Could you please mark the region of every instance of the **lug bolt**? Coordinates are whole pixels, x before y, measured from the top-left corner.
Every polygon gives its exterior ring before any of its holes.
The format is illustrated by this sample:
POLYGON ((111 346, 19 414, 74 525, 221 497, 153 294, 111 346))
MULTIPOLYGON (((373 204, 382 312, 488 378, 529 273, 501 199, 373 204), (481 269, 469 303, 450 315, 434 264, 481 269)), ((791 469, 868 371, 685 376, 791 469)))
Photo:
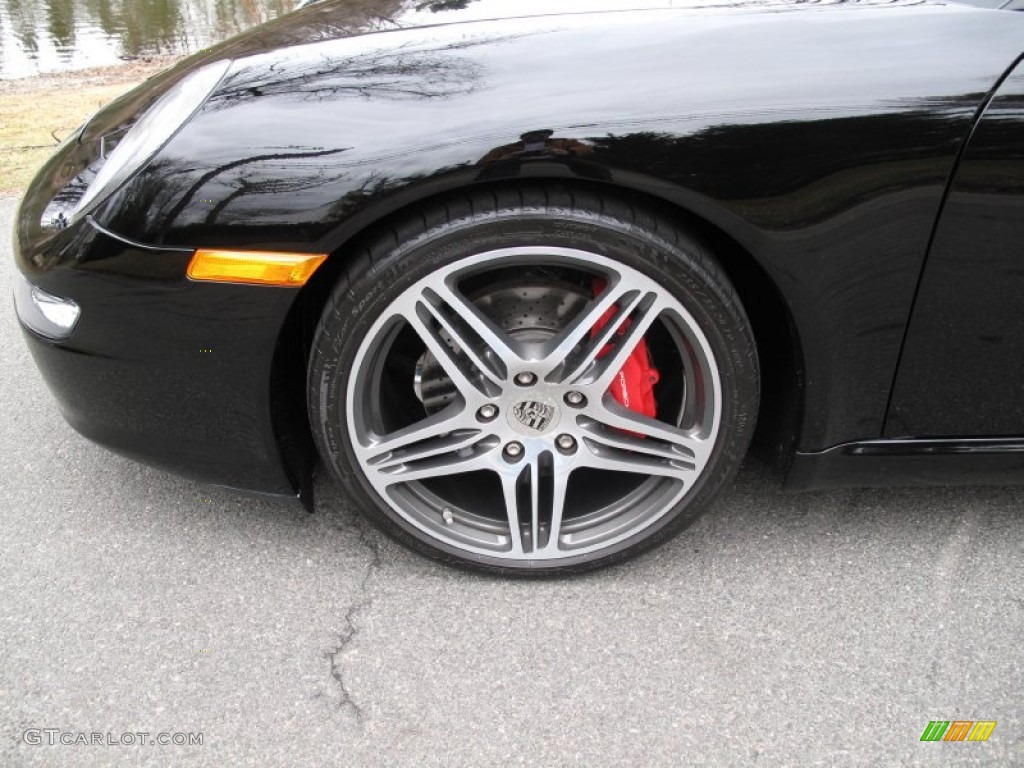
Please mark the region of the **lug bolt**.
POLYGON ((495 419, 498 414, 498 408, 492 404, 485 404, 478 409, 477 416, 478 421, 485 422, 489 422, 495 419))
POLYGON ((534 385, 538 379, 535 374, 528 372, 523 372, 516 375, 514 379, 516 384, 526 387, 534 385))
POLYGON ((564 399, 567 404, 574 407, 583 407, 586 403, 586 397, 581 392, 575 391, 570 391, 565 394, 564 399))
POLYGON ((519 460, 522 456, 524 452, 524 448, 522 444, 518 442, 509 442, 504 449, 504 453, 506 460, 513 462, 519 460))
POLYGON ((572 453, 576 450, 577 444, 575 439, 570 434, 561 434, 556 439, 556 445, 559 450, 564 453, 572 453))

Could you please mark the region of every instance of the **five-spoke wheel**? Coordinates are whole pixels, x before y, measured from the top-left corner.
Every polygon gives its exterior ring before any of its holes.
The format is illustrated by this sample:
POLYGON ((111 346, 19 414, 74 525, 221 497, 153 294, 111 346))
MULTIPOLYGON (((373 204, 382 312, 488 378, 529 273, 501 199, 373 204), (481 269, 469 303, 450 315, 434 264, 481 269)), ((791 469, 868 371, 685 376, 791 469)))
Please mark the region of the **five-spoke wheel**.
POLYGON ((470 200, 464 216, 452 204, 419 218, 418 231, 371 245, 353 286, 340 287, 324 313, 310 366, 310 410, 321 451, 340 482, 367 501, 371 519, 402 540, 437 557, 494 569, 538 573, 603 565, 645 548, 682 528, 697 513, 698 497, 711 495, 742 456, 756 404, 757 368, 748 326, 728 283, 679 232, 648 229, 604 200, 599 213, 581 204, 530 206, 525 195, 520 204, 470 200))

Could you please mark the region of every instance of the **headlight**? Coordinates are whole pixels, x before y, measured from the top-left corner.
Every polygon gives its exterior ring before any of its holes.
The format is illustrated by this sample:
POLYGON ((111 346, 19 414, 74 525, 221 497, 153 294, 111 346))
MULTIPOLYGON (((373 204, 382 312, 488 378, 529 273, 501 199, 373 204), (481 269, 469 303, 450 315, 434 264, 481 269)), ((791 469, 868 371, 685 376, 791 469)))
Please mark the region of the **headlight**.
POLYGON ((223 60, 202 67, 189 74, 155 102, 136 122, 111 152, 74 210, 73 219, 79 218, 112 191, 125 182, 171 139, 214 90, 231 64, 231 60, 223 60))

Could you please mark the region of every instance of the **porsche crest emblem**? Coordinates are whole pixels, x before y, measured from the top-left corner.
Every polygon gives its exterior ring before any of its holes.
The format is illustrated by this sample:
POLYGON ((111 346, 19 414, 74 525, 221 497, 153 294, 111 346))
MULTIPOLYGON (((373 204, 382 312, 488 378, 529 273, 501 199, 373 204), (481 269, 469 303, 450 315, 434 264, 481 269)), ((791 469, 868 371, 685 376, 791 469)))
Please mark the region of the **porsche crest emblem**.
POLYGON ((513 415, 518 422, 530 429, 539 432, 543 432, 549 427, 555 414, 555 407, 543 402, 525 400, 513 405, 513 415))

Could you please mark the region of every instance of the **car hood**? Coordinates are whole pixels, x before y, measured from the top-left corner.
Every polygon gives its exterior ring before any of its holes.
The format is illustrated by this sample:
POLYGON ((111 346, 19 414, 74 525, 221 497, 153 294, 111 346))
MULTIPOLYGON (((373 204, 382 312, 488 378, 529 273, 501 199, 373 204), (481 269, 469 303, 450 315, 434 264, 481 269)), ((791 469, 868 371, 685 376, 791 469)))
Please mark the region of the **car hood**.
MULTIPOLYGON (((229 40, 208 51, 206 55, 240 57, 289 46, 363 34, 468 22, 532 17, 674 9, 687 10, 740 8, 750 10, 774 8, 794 8, 806 5, 805 0, 321 0, 229 40)), ((920 5, 922 0, 819 0, 812 5, 920 5)))
MULTIPOLYGON (((241 59, 291 47, 356 36, 444 25, 529 17, 621 12, 625 11, 738 6, 753 7, 796 4, 801 0, 319 0, 189 56, 170 68, 154 76, 99 111, 83 127, 79 141, 90 142, 130 121, 194 68, 223 59, 241 59)), ((844 2, 848 0, 823 0, 827 2, 844 2)), ((917 0, 896 0, 913 3, 917 0)))
POLYGON ((291 47, 361 35, 382 34, 409 29, 534 17, 547 17, 677 9, 681 11, 740 12, 818 9, 826 5, 873 6, 928 5, 947 4, 941 0, 816 0, 813 4, 802 0, 319 0, 186 58, 173 67, 155 76, 100 111, 84 128, 80 141, 91 141, 129 121, 196 66, 224 59, 237 60, 291 47))

